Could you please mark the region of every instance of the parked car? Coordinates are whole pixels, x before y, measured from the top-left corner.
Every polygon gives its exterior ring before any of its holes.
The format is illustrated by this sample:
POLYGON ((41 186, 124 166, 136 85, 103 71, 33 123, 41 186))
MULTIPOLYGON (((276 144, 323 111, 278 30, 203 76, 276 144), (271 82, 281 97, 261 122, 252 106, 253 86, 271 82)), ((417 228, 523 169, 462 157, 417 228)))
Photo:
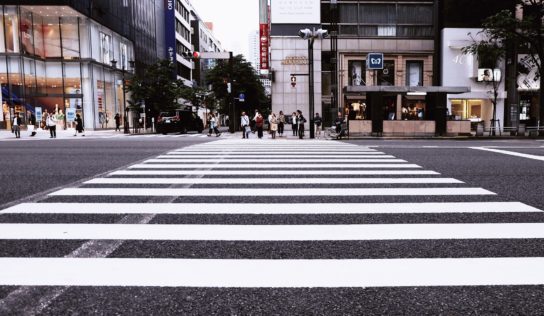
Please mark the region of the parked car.
POLYGON ((157 120, 157 128, 156 126, 157 133, 167 134, 168 133, 186 133, 189 131, 195 131, 200 133, 204 130, 204 125, 202 121, 198 115, 190 110, 180 109, 165 112, 161 112, 157 120))

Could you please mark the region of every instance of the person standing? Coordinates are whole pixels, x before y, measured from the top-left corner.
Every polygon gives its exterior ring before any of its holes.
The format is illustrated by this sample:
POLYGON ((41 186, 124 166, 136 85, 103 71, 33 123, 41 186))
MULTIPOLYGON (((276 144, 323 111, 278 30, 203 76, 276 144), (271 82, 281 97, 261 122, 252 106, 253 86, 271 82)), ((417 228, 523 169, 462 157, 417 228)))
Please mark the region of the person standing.
POLYGON ((19 112, 15 113, 15 116, 13 120, 13 124, 12 127, 15 134, 16 138, 20 138, 20 129, 22 120, 21 119, 19 116, 19 112))
POLYGON ((321 137, 322 123, 322 119, 319 114, 320 113, 315 113, 314 119, 315 131, 316 138, 320 139, 321 137))
POLYGON ((46 120, 46 124, 50 132, 50 138, 56 138, 56 120, 53 113, 49 113, 46 120))
POLYGON ((115 117, 114 115, 115 124, 116 126, 115 131, 120 131, 121 118, 119 114, 120 113, 116 113, 115 117))
POLYGON ((35 136, 36 134, 35 128, 36 122, 36 118, 34 114, 32 113, 31 113, 29 118, 28 127, 28 131, 31 133, 30 136, 35 136))
POLYGON ((298 113, 294 112, 292 114, 292 120, 291 122, 292 126, 292 130, 293 136, 297 136, 298 130, 297 114, 298 113))
POLYGON ((248 138, 249 138, 249 134, 248 130, 250 131, 249 123, 249 119, 248 115, 244 112, 243 111, 240 120, 241 123, 240 123, 242 131, 243 139, 248 138))
POLYGON ((272 139, 275 139, 276 137, 276 133, 278 129, 278 120, 275 113, 272 112, 271 116, 270 114, 269 126, 270 124, 270 132, 272 139))
POLYGON ((306 122, 306 120, 300 110, 297 110, 297 115, 298 129, 298 133, 299 139, 303 139, 304 137, 304 125, 306 122))
POLYGON ((281 138, 283 136, 284 128, 285 122, 286 124, 285 118, 285 114, 284 116, 283 111, 281 111, 279 112, 278 121, 278 134, 281 138))
POLYGON ((218 138, 221 134, 217 127, 217 119, 214 113, 211 113, 208 120, 210 125, 209 126, 209 131, 208 136, 212 136, 212 132, 216 132, 215 133, 218 138))
MULTIPOLYGON (((76 125, 75 130, 76 128, 76 134, 75 132, 74 136, 77 136, 77 133, 83 133, 84 129, 83 128, 83 123, 80 114, 78 114, 80 113, 76 114, 76 118, 75 121, 76 125)), ((84 134, 81 136, 85 136, 84 134)))
POLYGON ((258 137, 260 140, 263 136, 263 131, 264 119, 263 117, 259 112, 255 120, 256 124, 257 134, 258 132, 258 137))

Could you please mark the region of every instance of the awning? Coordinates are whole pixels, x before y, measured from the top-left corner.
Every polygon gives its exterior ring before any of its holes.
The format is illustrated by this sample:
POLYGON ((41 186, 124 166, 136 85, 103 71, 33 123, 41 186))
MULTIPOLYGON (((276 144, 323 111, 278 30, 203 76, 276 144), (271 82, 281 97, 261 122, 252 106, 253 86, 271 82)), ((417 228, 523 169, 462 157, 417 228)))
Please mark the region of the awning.
POLYGON ((395 93, 407 93, 411 92, 430 93, 434 93, 457 94, 471 92, 470 87, 458 87, 436 86, 345 86, 344 89, 344 93, 353 94, 367 93, 372 92, 395 93))

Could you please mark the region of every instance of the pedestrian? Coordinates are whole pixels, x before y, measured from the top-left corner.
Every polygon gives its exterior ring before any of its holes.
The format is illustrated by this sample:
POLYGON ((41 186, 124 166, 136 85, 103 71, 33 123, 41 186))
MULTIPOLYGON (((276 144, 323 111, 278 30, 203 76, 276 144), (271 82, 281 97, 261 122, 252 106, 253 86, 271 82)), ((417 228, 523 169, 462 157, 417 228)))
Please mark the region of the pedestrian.
POLYGON ((76 114, 76 118, 75 121, 76 125, 75 130, 76 128, 76 134, 75 132, 74 136, 77 136, 77 133, 83 133, 82 137, 83 136, 85 136, 83 127, 83 123, 80 114, 78 114, 80 113, 76 114))
POLYGON ((292 126, 292 130, 293 136, 297 136, 298 129, 297 114, 298 113, 294 112, 292 114, 292 120, 291 122, 292 126))
POLYGON ((306 122, 306 120, 300 110, 297 110, 297 115, 298 129, 298 133, 299 139, 303 139, 304 137, 304 125, 306 122))
POLYGON ((222 134, 221 133, 217 127, 217 121, 216 117, 214 113, 210 113, 208 120, 209 122, 209 131, 208 136, 212 136, 212 132, 215 132, 217 138, 218 137, 222 134))
POLYGON ((46 124, 50 132, 50 138, 56 138, 56 121, 55 117, 53 113, 49 113, 46 120, 46 124))
POLYGON ((344 123, 344 119, 342 115, 342 112, 338 112, 337 118, 335 120, 335 126, 336 138, 339 139, 343 136, 342 129, 342 124, 344 123))
POLYGON ((320 139, 321 137, 322 123, 322 119, 319 114, 320 113, 316 113, 314 118, 315 132, 316 138, 320 139))
POLYGON ((121 118, 119 114, 120 113, 116 113, 115 117, 114 115, 115 124, 116 126, 115 131, 120 131, 121 118))
POLYGON ((15 118, 14 116, 13 122, 12 129, 15 134, 16 138, 20 138, 20 128, 22 123, 22 119, 19 116, 19 112, 15 113, 15 118))
POLYGON ((281 138, 283 136, 284 128, 285 123, 286 123, 285 119, 285 115, 284 115, 283 111, 281 111, 279 112, 278 121, 278 134, 281 138))
POLYGON ((258 137, 260 140, 263 136, 263 131, 264 119, 263 117, 259 112, 255 120, 256 123, 255 123, 258 135, 258 137))
POLYGON ((249 131, 251 131, 249 124, 249 118, 245 112, 242 112, 242 114, 240 120, 241 123, 240 123, 242 131, 243 139, 248 138, 249 138, 249 131))
POLYGON ((255 115, 253 119, 252 120, 253 125, 252 128, 252 133, 255 133, 257 131, 256 122, 257 119, 260 114, 258 110, 256 108, 255 113, 255 115))
POLYGON ((269 123, 267 129, 267 131, 270 135, 271 131, 271 126, 270 122, 272 118, 272 113, 268 115, 268 121, 269 123))
POLYGON ((34 114, 32 112, 29 117, 28 127, 28 131, 31 133, 30 136, 35 136, 36 134, 35 128, 36 122, 36 118, 34 114))
POLYGON ((276 137, 276 133, 278 129, 278 120, 275 113, 272 112, 272 114, 270 116, 269 124, 270 128, 270 132, 272 139, 275 139, 276 137))

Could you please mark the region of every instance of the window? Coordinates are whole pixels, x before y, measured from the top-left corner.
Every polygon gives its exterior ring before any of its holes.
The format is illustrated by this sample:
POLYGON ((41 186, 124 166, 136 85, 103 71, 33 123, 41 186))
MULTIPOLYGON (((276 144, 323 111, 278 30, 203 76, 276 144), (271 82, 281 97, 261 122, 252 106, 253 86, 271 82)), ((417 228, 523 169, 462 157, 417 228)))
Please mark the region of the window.
POLYGON ((423 86, 423 62, 421 61, 407 61, 406 64, 406 85, 409 86, 423 86))
POLYGON ((121 69, 128 70, 128 48, 127 44, 121 42, 120 45, 120 65, 121 69))
POLYGON ((362 60, 358 61, 352 60, 353 61, 348 61, 348 69, 349 73, 348 76, 349 80, 348 85, 351 86, 365 86, 366 84, 366 61, 362 60))
POLYGON ((111 59, 112 54, 111 49, 111 36, 104 33, 100 32, 100 37, 101 59, 102 63, 110 65, 112 58, 111 59))
POLYGON ((377 73, 378 86, 394 86, 395 84, 395 68, 394 61, 390 60, 385 60, 384 63, 384 67, 382 70, 378 70, 377 73))

